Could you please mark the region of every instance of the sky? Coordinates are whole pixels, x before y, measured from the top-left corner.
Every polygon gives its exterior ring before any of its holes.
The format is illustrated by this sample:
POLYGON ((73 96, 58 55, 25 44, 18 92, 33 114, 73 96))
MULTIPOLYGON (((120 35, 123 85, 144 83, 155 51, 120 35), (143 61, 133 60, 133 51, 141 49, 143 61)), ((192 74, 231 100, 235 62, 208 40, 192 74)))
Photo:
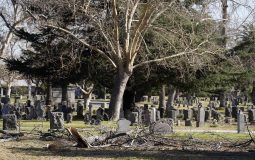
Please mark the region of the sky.
MULTIPOLYGON (((228 0, 228 6, 227 10, 228 14, 227 35, 228 36, 227 47, 231 48, 236 45, 236 44, 240 39, 240 33, 243 29, 243 26, 247 24, 253 22, 254 24, 255 17, 254 19, 255 11, 255 0, 228 0)), ((222 20, 222 5, 221 0, 204 0, 211 2, 207 7, 207 10, 206 10, 209 15, 213 17, 213 19, 219 22, 223 21, 222 20)))

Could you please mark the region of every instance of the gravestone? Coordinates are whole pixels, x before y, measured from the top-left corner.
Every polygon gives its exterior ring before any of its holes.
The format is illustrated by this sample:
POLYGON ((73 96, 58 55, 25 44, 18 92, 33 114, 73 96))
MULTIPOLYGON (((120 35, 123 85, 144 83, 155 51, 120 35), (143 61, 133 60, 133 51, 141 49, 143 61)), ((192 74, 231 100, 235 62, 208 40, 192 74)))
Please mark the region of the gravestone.
POLYGON ((77 114, 77 118, 84 118, 83 112, 84 108, 83 105, 80 100, 78 100, 77 105, 77 110, 76 108, 77 114))
POLYGON ((189 110, 184 110, 183 112, 184 116, 184 120, 191 119, 192 119, 192 110, 188 109, 189 110))
POLYGON ((177 111, 174 109, 167 111, 167 117, 173 119, 174 122, 176 122, 177 118, 177 111))
POLYGON ((235 106, 233 107, 232 108, 232 117, 236 119, 237 119, 238 111, 239 113, 239 108, 235 106))
POLYGON ((157 115, 156 111, 157 112, 156 108, 152 107, 154 108, 151 108, 150 112, 151 114, 150 115, 151 119, 150 117, 151 121, 152 122, 156 122, 156 113, 157 115))
POLYGON ((91 115, 89 113, 85 113, 84 118, 84 120, 85 124, 89 124, 91 120, 91 115))
POLYGON ((202 107, 201 106, 198 110, 198 115, 197 120, 196 127, 203 127, 204 126, 205 116, 205 109, 202 107))
POLYGON ((96 112, 97 119, 101 120, 101 122, 104 118, 104 109, 101 107, 99 107, 96 112))
POLYGON ((141 108, 139 108, 137 109, 138 113, 138 123, 141 124, 142 123, 143 113, 143 109, 141 108))
POLYGON ((237 132, 240 133, 244 133, 245 131, 245 115, 240 111, 237 116, 237 132))
POLYGON ((212 118, 218 121, 220 121, 220 113, 214 109, 212 109, 212 118))
POLYGON ((255 122, 255 109, 252 109, 248 110, 248 118, 249 122, 255 122))
POLYGON ((64 119, 63 112, 51 112, 50 117, 50 129, 64 129, 64 119))
POLYGON ((157 122, 167 123, 171 126, 175 125, 174 124, 174 123, 173 119, 169 118, 163 118, 161 119, 157 122))
POLYGON ((26 107, 25 109, 26 117, 27 120, 33 119, 31 118, 31 114, 32 110, 31 107, 26 107))
POLYGON ((5 114, 7 115, 3 115, 3 130, 17 130, 17 118, 15 114, 5 114))
POLYGON ((194 117, 197 122, 198 114, 198 108, 194 108, 196 107, 192 108, 193 117, 194 117))
POLYGON ((156 121, 160 120, 161 119, 160 112, 161 111, 157 111, 156 114, 156 121))
POLYGON ((39 100, 38 99, 35 103, 35 107, 37 118, 38 119, 44 119, 45 115, 45 111, 41 101, 39 100))
POLYGON ((67 116, 67 123, 72 123, 73 118, 72 113, 68 113, 67 116))
POLYGON ((232 113, 231 108, 227 107, 225 109, 225 117, 232 117, 232 113))
POLYGON ((149 129, 152 134, 168 134, 173 132, 173 128, 167 123, 161 122, 156 122, 152 124, 149 129))
POLYGON ((151 121, 151 114, 149 110, 148 109, 144 109, 142 113, 142 123, 147 126, 150 125, 151 121))
POLYGON ((209 110, 205 110, 205 121, 207 121, 211 119, 211 111, 209 110))
POLYGON ((181 126, 181 122, 182 121, 178 120, 177 119, 176 126, 181 126))
POLYGON ((131 123, 130 121, 123 118, 119 120, 118 123, 117 133, 126 133, 130 131, 130 127, 131 123))
POLYGON ((128 119, 131 123, 131 125, 136 124, 140 123, 139 122, 139 118, 138 120, 139 113, 137 112, 130 112, 128 117, 130 117, 128 119))
POLYGON ((185 122, 185 126, 192 126, 192 121, 190 119, 186 119, 185 122))

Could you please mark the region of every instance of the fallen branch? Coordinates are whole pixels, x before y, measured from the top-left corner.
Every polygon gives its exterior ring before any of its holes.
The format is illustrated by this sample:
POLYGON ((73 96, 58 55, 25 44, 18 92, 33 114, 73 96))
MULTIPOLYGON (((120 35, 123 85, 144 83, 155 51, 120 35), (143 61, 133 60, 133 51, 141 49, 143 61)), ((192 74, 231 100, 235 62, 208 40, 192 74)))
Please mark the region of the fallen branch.
POLYGON ((18 137, 23 136, 24 136, 24 133, 18 132, 10 132, 2 130, 0 130, 0 133, 14 137, 20 136, 18 137))
POLYGON ((76 140, 77 144, 77 147, 86 148, 90 148, 91 146, 87 141, 82 138, 82 137, 78 132, 76 128, 71 127, 70 129, 68 128, 66 129, 71 136, 72 134, 72 137, 76 140))

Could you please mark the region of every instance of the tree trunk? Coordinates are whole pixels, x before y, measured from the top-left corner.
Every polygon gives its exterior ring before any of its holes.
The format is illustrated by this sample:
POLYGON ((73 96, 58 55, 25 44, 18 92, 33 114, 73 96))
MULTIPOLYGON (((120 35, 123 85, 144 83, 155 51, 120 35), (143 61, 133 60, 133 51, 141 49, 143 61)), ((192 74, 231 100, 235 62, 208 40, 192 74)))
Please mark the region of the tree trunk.
POLYGON ((172 109, 173 105, 174 107, 174 102, 176 93, 176 89, 171 85, 169 85, 169 91, 168 95, 167 106, 166 104, 167 109, 172 109))
POLYGON ((46 105, 52 105, 52 83, 49 81, 48 80, 46 95, 46 105))
POLYGON ((159 99, 159 108, 163 108, 166 109, 165 96, 165 85, 162 85, 161 91, 159 99))
POLYGON ((68 85, 66 84, 62 84, 61 89, 62 87, 62 96, 61 100, 62 102, 65 101, 67 102, 68 100, 68 85))
POLYGON ((89 105, 91 98, 92 92, 90 92, 87 94, 83 93, 84 105, 85 110, 88 110, 86 109, 90 106, 89 105))
POLYGON ((252 102, 254 106, 255 104, 255 79, 253 82, 252 95, 252 102))
POLYGON ((227 21, 228 17, 227 10, 228 7, 227 0, 221 0, 222 2, 222 20, 223 18, 222 25, 222 29, 221 33, 222 37, 222 41, 223 47, 226 47, 227 41, 227 35, 226 37, 227 30, 226 32, 227 25, 227 21))
POLYGON ((115 121, 117 121, 120 117, 120 112, 122 108, 123 101, 123 97, 126 86, 131 74, 126 73, 128 72, 122 71, 118 71, 118 74, 115 80, 113 91, 112 93, 109 107, 111 115, 110 115, 112 120, 115 121))
POLYGON ((131 90, 128 90, 126 89, 123 96, 123 108, 125 117, 127 117, 126 111, 131 110, 133 106, 134 108, 135 104, 135 91, 131 90))

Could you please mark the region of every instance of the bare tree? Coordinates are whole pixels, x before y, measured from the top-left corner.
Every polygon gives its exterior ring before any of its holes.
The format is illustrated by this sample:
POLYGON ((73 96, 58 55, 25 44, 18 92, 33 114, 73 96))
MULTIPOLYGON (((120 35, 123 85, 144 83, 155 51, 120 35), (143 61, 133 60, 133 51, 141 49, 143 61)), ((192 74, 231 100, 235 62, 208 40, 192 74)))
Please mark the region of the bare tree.
POLYGON ((214 43, 212 39, 215 30, 205 29, 203 34, 199 35, 200 40, 196 40, 196 26, 205 23, 203 20, 199 21, 199 18, 203 19, 206 17, 198 16, 188 19, 189 12, 180 6, 178 1, 172 0, 150 0, 146 1, 140 0, 126 0, 122 1, 112 0, 107 0, 101 5, 102 1, 80 0, 75 1, 63 0, 32 0, 22 0, 22 4, 30 16, 34 18, 38 23, 37 27, 49 27, 59 32, 64 32, 72 38, 78 41, 96 53, 106 58, 117 70, 116 75, 115 83, 110 104, 111 115, 113 120, 119 119, 122 103, 124 91, 127 83, 134 70, 138 67, 152 63, 167 63, 169 60, 176 63, 180 57, 185 57, 191 65, 196 61, 204 62, 201 57, 217 54, 218 48, 214 43), (158 49, 152 50, 150 49, 145 37, 150 31, 155 32, 165 45, 158 46, 158 49), (90 26, 86 24, 90 24, 95 32, 99 35, 95 42, 91 42, 91 40, 85 35, 78 31, 90 26), (174 15, 181 15, 182 13, 186 16, 186 21, 192 26, 189 33, 185 27, 184 22, 177 20, 174 15), (159 25, 160 19, 164 19, 171 24, 168 25, 159 25), (71 24, 65 24, 68 20, 74 22, 71 24), (193 24, 195 18, 200 23, 193 24))
MULTIPOLYGON (((18 4, 16 0, 0 0, 0 14, 1 18, 3 15, 8 21, 12 22, 12 27, 19 27, 28 17, 23 15, 23 10, 21 9, 21 5, 18 4)), ((1 56, 7 57, 5 56, 10 56, 10 53, 14 53, 9 50, 13 49, 13 47, 17 41, 17 40, 13 34, 13 33, 10 28, 7 28, 4 24, 3 26, 2 37, 0 40, 0 56, 3 57, 1 56)))

